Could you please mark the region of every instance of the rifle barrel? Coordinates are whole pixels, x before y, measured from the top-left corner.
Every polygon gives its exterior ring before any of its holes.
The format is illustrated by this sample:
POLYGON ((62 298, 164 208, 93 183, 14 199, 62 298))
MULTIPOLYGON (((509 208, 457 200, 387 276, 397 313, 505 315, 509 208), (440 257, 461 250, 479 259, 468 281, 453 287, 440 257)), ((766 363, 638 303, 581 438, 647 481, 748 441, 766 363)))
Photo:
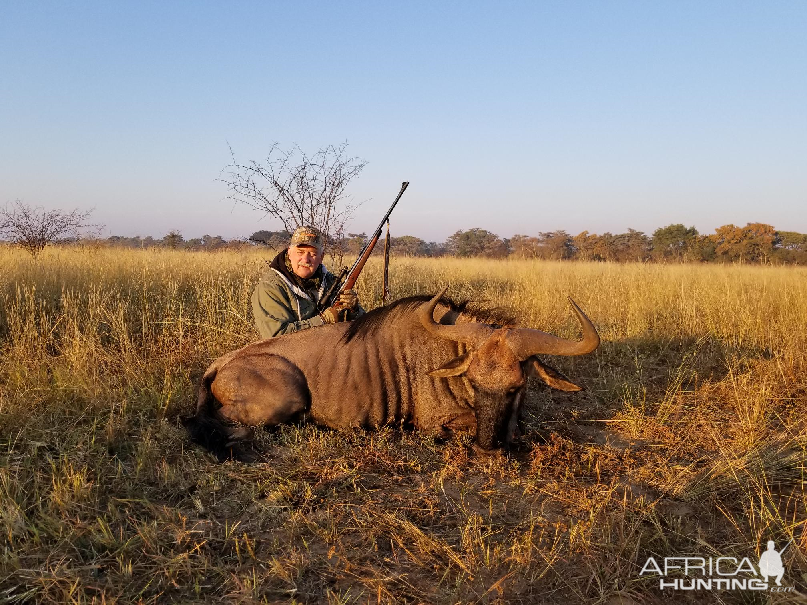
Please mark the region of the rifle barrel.
POLYGON ((409 185, 408 181, 402 183, 401 190, 379 224, 377 228, 362 249, 352 267, 349 274, 350 275, 361 261, 367 249, 373 247, 381 233, 384 225, 388 220, 398 202, 409 185))
POLYGON ((336 299, 346 287, 352 288, 365 264, 381 233, 383 226, 388 220, 392 212, 410 183, 407 181, 402 183, 401 189, 394 201, 384 216, 378 227, 363 248, 347 274, 346 279, 342 283, 343 272, 334 284, 334 286, 342 282, 340 286, 336 289, 332 286, 328 293, 325 294, 317 306, 320 312, 333 304, 336 299))

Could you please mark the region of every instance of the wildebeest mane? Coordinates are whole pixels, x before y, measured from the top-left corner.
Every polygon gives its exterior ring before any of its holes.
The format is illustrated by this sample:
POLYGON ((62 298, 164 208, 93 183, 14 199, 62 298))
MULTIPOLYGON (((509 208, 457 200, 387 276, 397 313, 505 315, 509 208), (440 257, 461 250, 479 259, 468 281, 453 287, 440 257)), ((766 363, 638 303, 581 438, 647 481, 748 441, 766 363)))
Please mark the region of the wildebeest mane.
MULTIPOLYGON (((432 299, 432 295, 417 295, 400 299, 386 306, 374 309, 353 321, 342 338, 342 343, 347 343, 356 338, 363 338, 374 333, 382 326, 400 315, 411 313, 420 305, 428 302, 432 299)), ((498 327, 515 325, 515 319, 512 314, 498 307, 490 307, 467 300, 456 302, 444 296, 440 302, 449 306, 451 310, 477 322, 488 324, 498 327)))

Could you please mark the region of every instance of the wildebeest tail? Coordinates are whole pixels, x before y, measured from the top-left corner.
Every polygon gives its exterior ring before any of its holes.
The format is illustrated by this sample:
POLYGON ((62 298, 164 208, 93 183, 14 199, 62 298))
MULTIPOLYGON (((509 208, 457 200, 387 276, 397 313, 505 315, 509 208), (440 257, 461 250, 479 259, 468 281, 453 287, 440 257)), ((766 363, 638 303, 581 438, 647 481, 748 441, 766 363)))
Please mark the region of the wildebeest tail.
POLYGON ((182 423, 189 432, 191 440, 212 452, 220 462, 232 459, 244 462, 254 462, 260 460, 260 453, 251 440, 252 432, 250 428, 237 425, 221 417, 218 411, 219 405, 212 392, 210 386, 216 374, 216 370, 205 373, 199 388, 196 415, 182 418, 182 423))

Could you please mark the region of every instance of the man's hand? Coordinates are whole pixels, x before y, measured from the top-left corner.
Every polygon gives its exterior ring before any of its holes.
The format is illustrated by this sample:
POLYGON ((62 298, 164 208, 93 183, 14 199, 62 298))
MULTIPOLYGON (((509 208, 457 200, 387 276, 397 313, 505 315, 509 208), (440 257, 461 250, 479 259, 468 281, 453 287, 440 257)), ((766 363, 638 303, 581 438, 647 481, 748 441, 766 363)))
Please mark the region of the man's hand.
POLYGON ((351 289, 345 289, 339 296, 339 297, 335 305, 353 311, 357 309, 359 305, 359 300, 355 291, 351 289))
POLYGON ((346 321, 354 318, 353 316, 359 308, 359 302, 358 297, 354 290, 349 289, 342 292, 334 304, 330 307, 324 310, 320 315, 326 323, 334 323, 346 321))
POLYGON ((334 323, 346 321, 348 309, 345 307, 337 303, 323 311, 320 315, 325 323, 334 323))

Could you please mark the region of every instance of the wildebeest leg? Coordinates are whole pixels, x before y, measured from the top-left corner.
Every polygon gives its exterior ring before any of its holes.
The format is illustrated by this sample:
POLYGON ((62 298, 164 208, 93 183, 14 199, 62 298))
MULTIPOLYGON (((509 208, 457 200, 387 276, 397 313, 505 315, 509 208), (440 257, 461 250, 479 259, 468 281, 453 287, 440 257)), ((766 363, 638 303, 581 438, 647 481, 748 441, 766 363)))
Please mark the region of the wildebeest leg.
POLYGON ((522 431, 520 430, 521 410, 523 404, 524 394, 524 389, 517 393, 512 402, 510 416, 506 424, 506 432, 502 441, 503 445, 509 448, 516 439, 521 436, 522 431))
POLYGON ((225 419, 252 426, 275 425, 286 422, 307 409, 310 397, 305 377, 299 369, 283 357, 270 354, 257 354, 242 357, 227 363, 217 374, 211 385, 212 392, 221 407, 217 412, 225 419))

